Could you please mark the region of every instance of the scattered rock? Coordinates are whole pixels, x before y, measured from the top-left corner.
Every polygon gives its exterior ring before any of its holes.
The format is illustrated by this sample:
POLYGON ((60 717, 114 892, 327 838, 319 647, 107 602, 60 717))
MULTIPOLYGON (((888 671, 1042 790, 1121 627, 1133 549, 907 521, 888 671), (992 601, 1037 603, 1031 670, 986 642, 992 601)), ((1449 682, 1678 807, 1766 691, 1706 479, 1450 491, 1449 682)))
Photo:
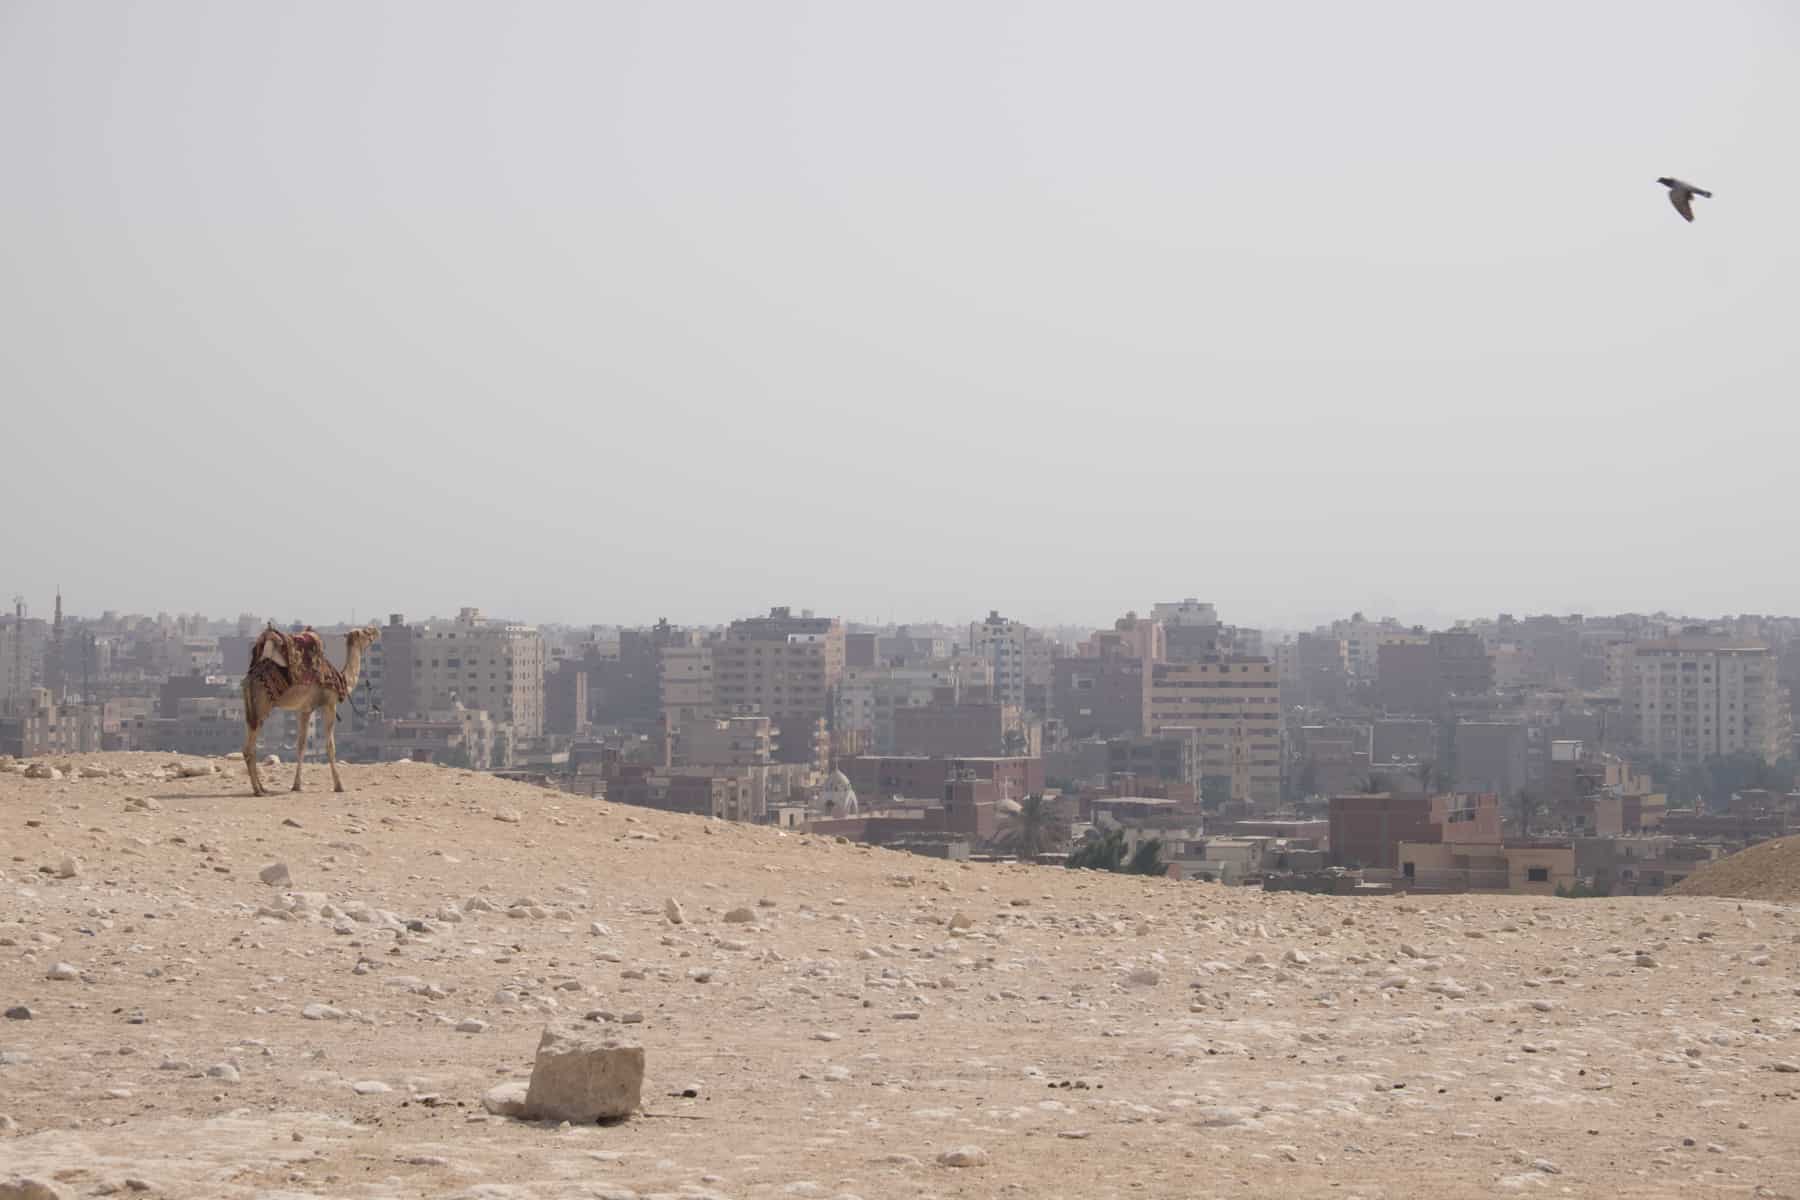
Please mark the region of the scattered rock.
POLYGON ((79 971, 72 965, 66 962, 55 962, 46 973, 46 979, 54 981, 71 981, 79 979, 79 971))
POLYGON ((684 924, 686 920, 685 912, 679 900, 672 897, 665 899, 664 914, 670 923, 678 925, 684 924))
POLYGON ((955 1168, 970 1168, 988 1165, 990 1158, 988 1154, 982 1147, 970 1144, 952 1148, 939 1154, 936 1160, 940 1165, 955 1168))
POLYGON ((389 1084, 376 1080, 365 1080, 352 1083, 352 1090, 359 1095, 373 1095, 389 1093, 393 1090, 389 1084))
POLYGON ((82 865, 79 859, 71 855, 67 855, 61 859, 55 872, 57 878, 68 879, 78 877, 82 871, 82 865))
POLYGON ((455 1027, 456 1032, 472 1034, 483 1032, 488 1028, 488 1022, 475 1018, 467 1018, 458 1023, 455 1027))
POLYGON ((723 915, 723 920, 728 923, 753 923, 756 916, 751 908, 739 906, 728 911, 723 915))
POLYGON ((291 884, 289 869, 285 862, 275 862, 262 867, 259 873, 259 877, 264 884, 275 887, 285 887, 291 884))
POLYGON ((35 1177, 14 1176, 6 1179, 0 1179, 0 1200, 62 1200, 64 1194, 48 1183, 35 1177))
POLYGON ((29 1020, 34 1018, 34 1011, 27 1006, 20 1005, 7 1008, 4 1013, 5 1019, 20 1020, 29 1020))
POLYGON ((525 1102, 526 1111, 535 1119, 564 1120, 580 1124, 621 1119, 635 1111, 640 1101, 645 1059, 642 1045, 602 1037, 581 1027, 545 1028, 541 1036, 525 1102))
POLYGON ((524 1116, 528 1087, 525 1081, 510 1081, 491 1088, 483 1095, 482 1104, 486 1111, 495 1115, 517 1118, 524 1116))

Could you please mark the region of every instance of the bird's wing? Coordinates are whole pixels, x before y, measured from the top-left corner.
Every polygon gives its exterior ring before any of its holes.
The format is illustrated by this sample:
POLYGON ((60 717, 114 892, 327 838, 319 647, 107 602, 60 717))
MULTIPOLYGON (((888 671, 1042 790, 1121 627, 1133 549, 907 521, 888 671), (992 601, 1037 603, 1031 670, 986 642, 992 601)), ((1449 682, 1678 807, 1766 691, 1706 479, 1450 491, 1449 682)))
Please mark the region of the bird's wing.
POLYGON ((1670 201, 1678 213, 1688 222, 1692 222, 1694 218, 1691 207, 1691 201, 1689 192, 1682 188, 1672 188, 1669 192, 1670 201))

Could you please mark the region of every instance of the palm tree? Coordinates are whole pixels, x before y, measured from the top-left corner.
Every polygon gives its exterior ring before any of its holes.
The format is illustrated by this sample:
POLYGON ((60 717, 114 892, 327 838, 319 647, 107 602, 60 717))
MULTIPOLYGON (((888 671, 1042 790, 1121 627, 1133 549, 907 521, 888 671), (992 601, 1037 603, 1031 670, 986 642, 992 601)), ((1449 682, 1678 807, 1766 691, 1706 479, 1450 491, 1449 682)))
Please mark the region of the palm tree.
POLYGON ((1429 795, 1437 773, 1435 763, 1430 760, 1420 760, 1413 766, 1412 771, 1419 782, 1423 791, 1429 795))

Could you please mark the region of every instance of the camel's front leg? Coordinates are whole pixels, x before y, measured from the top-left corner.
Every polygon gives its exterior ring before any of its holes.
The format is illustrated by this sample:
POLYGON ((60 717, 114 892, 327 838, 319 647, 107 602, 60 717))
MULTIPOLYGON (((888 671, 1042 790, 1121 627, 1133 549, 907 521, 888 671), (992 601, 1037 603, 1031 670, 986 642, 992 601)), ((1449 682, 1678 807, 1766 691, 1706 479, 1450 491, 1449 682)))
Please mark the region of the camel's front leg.
POLYGON ((335 752, 335 705, 329 704, 322 709, 325 742, 330 772, 333 782, 335 792, 342 793, 345 789, 339 775, 335 752))
POLYGON ((297 792, 302 791, 301 774, 306 750, 311 713, 309 709, 301 708, 296 715, 297 726, 296 743, 296 768, 292 791, 297 792))

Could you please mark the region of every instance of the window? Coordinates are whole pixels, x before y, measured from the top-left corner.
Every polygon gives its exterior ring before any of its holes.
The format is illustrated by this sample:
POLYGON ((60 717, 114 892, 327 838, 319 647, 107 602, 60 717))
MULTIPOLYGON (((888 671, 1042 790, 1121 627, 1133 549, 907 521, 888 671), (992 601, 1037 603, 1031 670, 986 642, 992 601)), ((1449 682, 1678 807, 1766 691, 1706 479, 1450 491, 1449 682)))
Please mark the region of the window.
POLYGON ((1527 878, 1529 882, 1540 883, 1549 881, 1549 870, 1545 867, 1530 867, 1527 872, 1527 878))

